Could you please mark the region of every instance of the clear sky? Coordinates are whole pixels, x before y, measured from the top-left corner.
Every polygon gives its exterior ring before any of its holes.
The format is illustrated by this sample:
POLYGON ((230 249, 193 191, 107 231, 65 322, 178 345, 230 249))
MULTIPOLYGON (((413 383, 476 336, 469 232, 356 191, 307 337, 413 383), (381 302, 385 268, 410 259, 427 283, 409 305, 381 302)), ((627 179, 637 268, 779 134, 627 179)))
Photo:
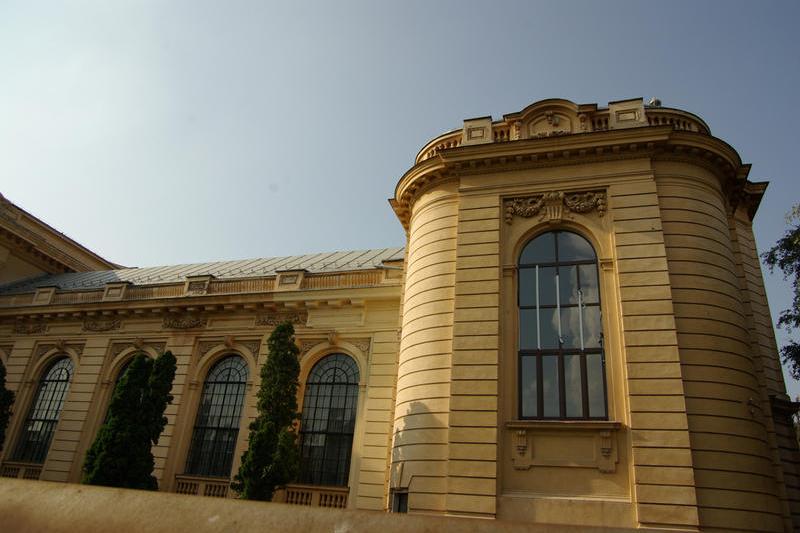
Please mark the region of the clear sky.
MULTIPOLYGON (((543 98, 562 97, 581 103, 600 103, 633 97, 659 97, 664 105, 696 112, 753 167, 750 180, 771 182, 755 223, 757 241, 764 250, 785 231, 784 215, 800 197, 797 177, 800 68, 800 2, 674 1, 562 1, 544 2, 410 1, 112 1, 0 1, 0 191, 12 201, 108 259, 131 267, 404 245, 404 235, 386 200, 422 144, 440 132, 459 127, 464 118, 513 112, 543 98)), ((790 304, 790 290, 778 274, 767 278, 773 315, 790 304)), ((791 383, 792 396, 800 395, 800 385, 791 383)))

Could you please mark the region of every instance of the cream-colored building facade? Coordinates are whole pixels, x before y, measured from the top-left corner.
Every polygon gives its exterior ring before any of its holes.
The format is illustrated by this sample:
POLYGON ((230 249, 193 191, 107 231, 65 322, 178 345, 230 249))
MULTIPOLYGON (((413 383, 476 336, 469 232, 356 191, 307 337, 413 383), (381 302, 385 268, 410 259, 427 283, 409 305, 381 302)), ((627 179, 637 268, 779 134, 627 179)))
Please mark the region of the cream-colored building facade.
POLYGON ((695 114, 633 99, 597 107, 551 98, 495 121, 490 117, 472 119, 427 143, 398 183, 391 204, 408 235, 405 248, 153 268, 120 268, 70 241, 8 201, 0 200, 0 255, 15 258, 0 263, 0 354, 17 399, 0 460, 2 476, 78 483, 84 456, 103 420, 115 380, 134 353, 171 350, 179 360, 167 427, 154 451, 160 490, 209 496, 231 496, 228 485, 244 451, 268 335, 281 320, 293 321, 301 358, 300 394, 306 479, 279 494, 287 503, 477 517, 521 522, 689 530, 790 531, 800 526, 798 454, 790 417, 794 407, 786 395, 751 224, 766 184, 748 181, 749 166, 695 114), (224 417, 207 417, 222 365, 238 364, 237 392, 224 417), (46 395, 43 390, 60 391, 54 406, 35 413, 46 395), (66 370, 53 379, 55 364, 66 370))

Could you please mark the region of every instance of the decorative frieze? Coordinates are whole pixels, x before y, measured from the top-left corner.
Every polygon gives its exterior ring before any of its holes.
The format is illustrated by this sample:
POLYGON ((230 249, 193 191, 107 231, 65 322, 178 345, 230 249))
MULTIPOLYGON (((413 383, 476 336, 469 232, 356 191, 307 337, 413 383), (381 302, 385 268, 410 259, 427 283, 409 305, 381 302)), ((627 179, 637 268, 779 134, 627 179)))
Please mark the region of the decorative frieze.
POLYGON ((506 224, 511 224, 515 216, 530 218, 541 214, 541 220, 560 221, 563 215, 564 208, 573 213, 585 214, 596 210, 599 217, 603 217, 607 209, 606 193, 602 191, 595 191, 568 193, 557 191, 551 191, 546 193, 506 199, 504 203, 504 216, 506 224))
POLYGON ((13 333, 18 334, 24 335, 41 334, 46 333, 47 329, 47 325, 43 322, 33 323, 28 323, 18 322, 14 324, 13 333))
POLYGON ((288 321, 295 325, 304 325, 307 320, 307 312, 279 312, 258 316, 256 319, 256 325, 265 326, 276 326, 284 322, 288 321))
POLYGON ((83 331, 102 332, 120 329, 121 325, 121 320, 117 318, 104 318, 98 319, 93 318, 84 320, 82 327, 83 331))
POLYGON ((167 329, 188 329, 203 328, 207 326, 208 318, 189 315, 177 316, 165 316, 162 323, 162 328, 167 329))

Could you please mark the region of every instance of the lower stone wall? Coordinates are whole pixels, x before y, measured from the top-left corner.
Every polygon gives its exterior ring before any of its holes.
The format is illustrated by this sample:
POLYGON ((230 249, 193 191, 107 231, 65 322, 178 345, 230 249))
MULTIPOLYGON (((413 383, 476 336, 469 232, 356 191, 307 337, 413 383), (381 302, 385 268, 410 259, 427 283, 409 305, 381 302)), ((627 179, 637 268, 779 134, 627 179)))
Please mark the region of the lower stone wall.
POLYGON ((516 523, 494 520, 389 514, 380 512, 319 509, 282 504, 233 500, 38 481, 0 479, 0 513, 2 530, 19 533, 90 532, 108 532, 147 531, 151 533, 173 533, 177 531, 191 531, 195 533, 236 531, 241 533, 269 531, 295 532, 322 531, 352 532, 359 531, 379 531, 383 533, 430 532, 450 531, 460 533, 589 532, 634 530, 560 526, 545 524, 516 523))

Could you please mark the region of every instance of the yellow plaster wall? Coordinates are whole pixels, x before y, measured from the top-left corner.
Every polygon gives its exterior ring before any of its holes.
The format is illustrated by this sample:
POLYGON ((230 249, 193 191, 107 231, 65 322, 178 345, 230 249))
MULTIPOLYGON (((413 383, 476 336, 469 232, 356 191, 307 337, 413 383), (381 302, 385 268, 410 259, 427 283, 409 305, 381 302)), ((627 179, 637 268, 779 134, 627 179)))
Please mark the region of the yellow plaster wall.
POLYGON ((402 327, 396 389, 391 488, 408 489, 409 510, 422 512, 443 512, 447 511, 448 477, 448 432, 451 414, 451 371, 453 343, 453 325, 458 214, 457 185, 452 181, 423 194, 416 206, 410 222, 404 290, 402 327))
MULTIPOLYGON (((164 329, 162 313, 123 311, 133 303, 121 302, 117 305, 123 309, 117 328, 102 332, 87 331, 83 320, 70 319, 67 312, 59 320, 52 316, 45 332, 26 334, 13 331, 11 325, 0 325, 0 351, 7 368, 7 386, 18 394, 0 461, 9 461, 43 369, 59 354, 66 353, 74 360, 75 367, 70 387, 40 478, 44 480, 80 482, 83 459, 105 416, 112 386, 124 361, 140 350, 154 356, 162 349, 171 350, 178 361, 172 392, 174 401, 166 410, 167 424, 153 452, 155 460, 154 474, 159 481, 160 491, 176 490, 176 475, 183 474, 204 379, 211 366, 227 353, 238 353, 248 362, 249 377, 231 475, 236 473, 247 445, 248 425, 254 419, 260 369, 268 356, 265 343, 273 327, 258 325, 256 316, 272 313, 268 310, 250 311, 229 303, 237 299, 223 296, 231 310, 221 313, 210 313, 205 326, 184 330, 164 329)), ((351 460, 349 507, 378 510, 386 509, 388 468, 398 351, 399 284, 393 283, 373 299, 367 298, 354 305, 333 298, 337 290, 288 296, 310 304, 308 308, 300 310, 304 321, 295 325, 297 341, 303 348, 298 406, 302 409, 302 383, 315 362, 328 353, 340 352, 350 355, 358 363, 361 380, 353 449, 351 460), (313 304, 316 297, 321 298, 322 304, 313 304)))
POLYGON ((782 510, 775 479, 767 429, 767 414, 763 410, 754 359, 758 355, 752 353, 736 263, 732 247, 725 204, 717 177, 697 166, 674 162, 656 164, 656 175, 673 298, 689 426, 700 526, 705 529, 783 530, 782 510))

